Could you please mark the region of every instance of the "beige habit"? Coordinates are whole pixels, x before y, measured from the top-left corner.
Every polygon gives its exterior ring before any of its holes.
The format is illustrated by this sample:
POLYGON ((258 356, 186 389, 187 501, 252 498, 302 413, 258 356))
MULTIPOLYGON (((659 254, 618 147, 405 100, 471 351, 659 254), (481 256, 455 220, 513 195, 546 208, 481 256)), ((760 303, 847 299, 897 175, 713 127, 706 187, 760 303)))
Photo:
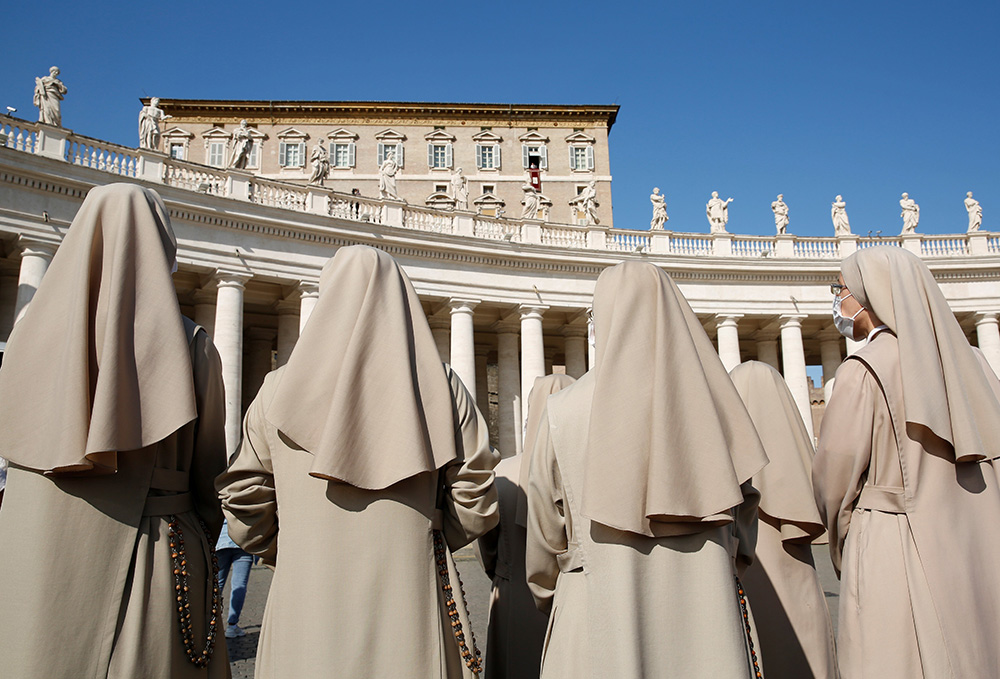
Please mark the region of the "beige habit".
POLYGON ((243 444, 232 465, 217 481, 233 541, 275 567, 259 641, 256 678, 383 677, 422 679, 473 676, 462 659, 447 611, 434 554, 434 528, 442 529, 455 602, 469 646, 471 634, 450 552, 470 543, 498 523, 492 468, 498 459, 489 446, 486 424, 460 380, 440 362, 432 334, 412 285, 392 258, 373 248, 355 246, 341 249, 322 271, 320 298, 286 366, 270 373, 245 416, 243 444))
POLYGON ((1000 558, 1000 496, 995 465, 1000 449, 1000 404, 995 395, 995 376, 977 358, 928 269, 916 256, 895 247, 872 247, 842 261, 843 278, 854 297, 888 326, 841 366, 825 416, 813 473, 817 502, 828 529, 833 560, 842 577, 838 638, 840 668, 843 677, 1000 677, 1000 581, 996 573, 1000 558))
POLYGON ((752 484, 761 493, 755 560, 746 572, 743 582, 752 602, 763 654, 767 659, 767 679, 833 679, 838 676, 832 624, 822 588, 814 564, 811 543, 825 532, 814 499, 811 482, 813 447, 793 398, 781 374, 765 362, 749 361, 735 367, 730 374, 751 416, 769 458, 769 464, 752 478, 752 484))
POLYGON ((500 524, 477 541, 477 555, 492 583, 486 654, 485 675, 488 679, 527 679, 538 676, 548 616, 537 609, 527 586, 525 571, 526 515, 528 510, 523 489, 527 484, 528 463, 547 397, 574 383, 574 378, 559 373, 536 378, 528 400, 528 423, 525 433, 524 453, 501 460, 495 469, 500 512, 500 524))
POLYGON ((206 333, 181 316, 170 274, 176 247, 166 211, 157 193, 127 183, 94 188, 83 203, 23 319, 12 334, 0 375, 0 454, 11 461, 0 525, 0 677, 213 679, 230 675, 223 636, 218 633, 208 668, 200 669, 188 659, 181 639, 167 517, 176 516, 184 537, 195 652, 205 650, 211 612, 211 550, 223 522, 212 480, 225 466, 224 399, 219 357, 206 333))
POLYGON ((540 609, 551 612, 541 671, 543 678, 732 678, 753 676, 735 581, 736 572, 752 560, 758 497, 748 480, 768 462, 752 422, 704 330, 672 280, 659 268, 643 263, 623 263, 604 272, 598 280, 594 300, 597 365, 572 386, 549 397, 532 456, 528 486, 527 582, 540 609))

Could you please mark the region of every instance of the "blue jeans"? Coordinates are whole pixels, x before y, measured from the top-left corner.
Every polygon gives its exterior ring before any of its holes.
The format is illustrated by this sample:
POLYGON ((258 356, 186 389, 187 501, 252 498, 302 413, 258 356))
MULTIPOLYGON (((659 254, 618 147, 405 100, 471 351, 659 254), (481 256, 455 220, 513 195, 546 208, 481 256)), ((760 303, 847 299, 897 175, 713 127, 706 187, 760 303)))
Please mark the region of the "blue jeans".
POLYGON ((223 591, 231 566, 233 576, 227 625, 237 624, 244 604, 250 571, 253 560, 252 555, 239 549, 228 548, 217 551, 217 555, 219 567, 219 590, 223 591))

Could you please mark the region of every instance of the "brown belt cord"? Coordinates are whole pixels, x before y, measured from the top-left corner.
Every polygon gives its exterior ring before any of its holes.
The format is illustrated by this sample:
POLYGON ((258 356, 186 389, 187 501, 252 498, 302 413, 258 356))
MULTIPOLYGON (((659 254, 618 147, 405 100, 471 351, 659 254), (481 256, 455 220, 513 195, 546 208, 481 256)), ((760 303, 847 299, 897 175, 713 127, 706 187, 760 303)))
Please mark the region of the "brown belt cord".
POLYGON ((212 606, 205 647, 200 653, 195 650, 194 637, 189 600, 187 558, 182 530, 176 515, 167 516, 169 531, 169 543, 173 565, 173 575, 175 583, 175 593, 181 636, 186 655, 193 664, 200 668, 206 667, 211 660, 218 631, 218 622, 220 607, 220 594, 218 580, 218 562, 211 536, 206 525, 199 516, 198 521, 205 535, 211 558, 211 570, 212 606))
POLYGON ((754 679, 763 679, 758 660, 754 647, 749 617, 749 611, 745 596, 745 592, 739 577, 734 575, 742 614, 750 658, 753 665, 754 679))

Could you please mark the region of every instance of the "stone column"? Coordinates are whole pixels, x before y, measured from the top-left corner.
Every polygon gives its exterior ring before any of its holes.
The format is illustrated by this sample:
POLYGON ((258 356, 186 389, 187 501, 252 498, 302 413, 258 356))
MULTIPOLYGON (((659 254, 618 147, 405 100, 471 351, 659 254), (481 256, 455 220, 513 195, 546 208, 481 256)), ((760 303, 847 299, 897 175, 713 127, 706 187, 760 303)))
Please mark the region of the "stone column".
POLYGON ((299 283, 298 288, 300 295, 299 330, 300 335, 304 328, 312 311, 317 303, 319 295, 319 286, 315 283, 303 281, 299 283))
POLYGON ((521 324, 521 411, 520 416, 522 424, 527 419, 528 397, 536 377, 545 376, 545 352, 542 322, 542 315, 549 307, 541 305, 521 305, 519 308, 521 324))
POLYGON ((214 332, 216 312, 216 300, 217 286, 213 283, 197 290, 194 295, 194 308, 195 316, 193 320, 199 325, 214 339, 214 332))
POLYGON ((451 344, 450 335, 451 323, 450 319, 441 318, 436 316, 430 316, 428 320, 442 362, 447 363, 451 363, 451 344))
POLYGON ((976 326, 978 345, 980 349, 984 354, 989 364, 998 375, 1000 375, 1000 325, 998 319, 1000 312, 993 311, 991 312, 981 312, 976 315, 976 326))
POLYGON ((757 360, 768 364, 777 370, 780 370, 779 357, 778 355, 777 340, 773 339, 761 339, 756 341, 757 355, 757 360))
POLYGON ((592 308, 587 308, 587 329, 588 333, 587 337, 588 341, 588 369, 593 369, 596 365, 596 346, 593 342, 595 335, 593 316, 593 312, 592 308))
POLYGON ((738 320, 742 318, 742 314, 720 314, 716 316, 718 347, 719 357, 728 372, 741 363, 741 359, 738 332, 738 320))
POLYGON ((18 242, 18 247, 21 252, 21 259, 14 313, 14 325, 22 318, 42 279, 56 251, 57 245, 29 240, 22 237, 18 242))
POLYGON ((218 289, 217 297, 214 342, 221 357, 226 406, 226 431, 227 455, 231 455, 236 449, 240 441, 242 413, 241 409, 243 348, 243 302, 245 286, 250 277, 247 273, 216 271, 216 278, 218 289))
POLYGON ((286 364, 298 339, 300 324, 300 302, 297 290, 277 302, 275 306, 278 314, 276 365, 280 367, 286 364))
POLYGON ((448 303, 451 321, 450 364, 475 401, 476 397, 476 369, 474 335, 474 309, 478 304, 480 300, 473 300, 452 298, 448 303))
POLYGON ((822 336, 820 342, 821 359, 823 372, 823 377, 824 399, 828 404, 833 389, 835 374, 842 361, 840 335, 836 335, 822 336))
POLYGON ((514 323, 499 322, 493 326, 497 333, 498 347, 498 426, 499 448, 503 457, 510 457, 521 451, 520 430, 520 379, 519 356, 519 326, 514 323))
POLYGON ((586 372, 587 340, 587 331, 586 327, 567 325, 562 330, 565 340, 565 350, 566 372, 569 376, 578 379, 586 372))
POLYGON ((797 314, 781 315, 780 320, 783 366, 783 375, 788 386, 799 409, 810 438, 814 437, 809 390, 801 331, 801 322, 807 316, 797 314))
POLYGON ((545 375, 553 374, 555 362, 556 348, 551 346, 547 346, 544 351, 545 361, 545 375))
POLYGON ((272 369, 272 352, 276 335, 276 330, 269 328, 256 327, 247 329, 245 343, 245 357, 244 378, 242 399, 244 412, 256 396, 265 377, 272 369))
POLYGON ((489 400, 488 371, 488 355, 491 349, 489 345, 475 345, 475 368, 476 380, 475 389, 477 405, 488 422, 489 400))
POLYGON ((17 263, 10 260, 2 260, 3 267, 0 271, 0 341, 6 342, 13 327, 18 289, 19 272, 17 267, 17 263))

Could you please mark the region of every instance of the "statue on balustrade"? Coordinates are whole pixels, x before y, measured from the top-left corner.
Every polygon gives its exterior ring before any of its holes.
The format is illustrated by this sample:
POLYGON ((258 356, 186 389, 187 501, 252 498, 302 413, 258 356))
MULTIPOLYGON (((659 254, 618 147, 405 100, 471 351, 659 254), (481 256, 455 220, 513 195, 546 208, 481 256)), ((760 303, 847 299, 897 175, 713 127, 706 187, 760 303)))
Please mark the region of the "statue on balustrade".
POLYGON ((901 234, 914 234, 919 223, 919 205, 904 192, 901 197, 900 204, 902 209, 901 216, 903 220, 903 225, 901 234))
POLYGON ((239 127, 235 129, 232 135, 232 140, 233 148, 229 168, 240 169, 246 169, 249 160, 252 142, 249 129, 246 120, 241 120, 239 127))
POLYGON ((851 235, 851 230, 846 210, 846 202, 844 202, 841 195, 837 195, 835 201, 832 203, 831 216, 835 231, 835 236, 851 235))
POLYGON ((669 220, 666 209, 665 197, 661 194, 659 187, 654 187, 653 192, 649 197, 652 204, 653 210, 652 218, 650 224, 650 230, 662 230, 664 226, 665 222, 669 220))
POLYGON ((787 205, 783 200, 783 194, 778 194, 776 201, 772 202, 771 207, 774 214, 777 235, 783 235, 787 233, 787 227, 789 223, 789 210, 787 205))
POLYGON ((569 205, 576 208, 579 213, 583 213, 583 225, 594 225, 599 224, 599 219, 597 215, 596 210, 599 204, 596 200, 596 181, 591 181, 581 192, 578 196, 569 201, 569 205))
POLYGON ((974 195, 969 191, 964 202, 969 217, 968 232, 974 232, 979 231, 982 221, 982 208, 979 202, 972 197, 974 195))
POLYGON ((726 233, 726 226, 728 222, 728 206, 733 200, 731 197, 724 201, 719 198, 717 191, 712 191, 712 197, 706 205, 706 212, 710 227, 710 233, 726 233))
POLYGON ((452 175, 450 180, 451 196, 455 201, 455 209, 460 210, 468 210, 468 201, 469 195, 467 178, 463 174, 462 167, 458 167, 452 175))
POLYGON ((139 149, 158 150, 161 136, 160 122, 173 117, 158 107, 160 99, 154 96, 148 105, 142 107, 139 116, 139 149))
POLYGON ((322 143, 317 143, 312 150, 310 158, 312 169, 312 173, 309 182, 310 185, 317 184, 322 185, 323 181, 328 177, 330 165, 328 152, 322 143))
POLYGON ((396 159, 395 151, 389 151, 386 156, 379 170, 379 186, 380 198, 399 200, 396 187, 396 176, 399 168, 396 159))
POLYGON ((39 108, 39 122, 56 126, 61 126, 61 102, 67 92, 67 88, 58 77, 60 69, 53 65, 49 70, 49 76, 35 77, 35 87, 33 97, 33 104, 39 108))
POLYGON ((524 207, 521 214, 521 219, 537 219, 537 214, 540 202, 539 195, 530 181, 526 181, 521 187, 524 194, 522 204, 524 207))

